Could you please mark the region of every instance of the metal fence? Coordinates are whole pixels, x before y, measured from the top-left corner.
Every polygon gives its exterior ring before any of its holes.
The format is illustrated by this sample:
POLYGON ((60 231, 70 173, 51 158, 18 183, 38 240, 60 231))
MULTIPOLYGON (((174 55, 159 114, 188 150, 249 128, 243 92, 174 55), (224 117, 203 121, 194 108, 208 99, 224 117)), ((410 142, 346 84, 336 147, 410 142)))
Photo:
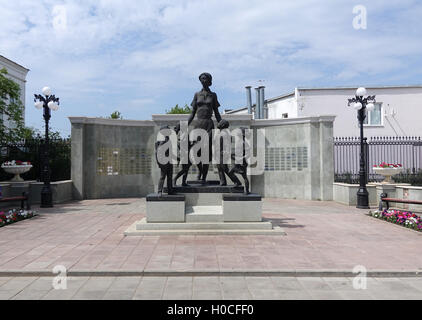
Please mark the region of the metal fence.
MULTIPOLYGON (((383 181, 384 177, 377 174, 373 171, 373 165, 377 165, 383 162, 398 164, 402 164, 405 174, 415 176, 421 173, 422 167, 422 142, 421 137, 372 137, 364 141, 365 149, 365 156, 367 168, 367 182, 383 181)), ((335 182, 359 183, 359 167, 360 137, 338 137, 334 139, 334 160, 335 182)))
MULTIPOLYGON (((44 151, 44 139, 31 139, 19 143, 3 145, 0 145, 0 165, 6 161, 16 160, 25 161, 30 161, 33 167, 30 171, 21 176, 26 180, 32 180, 43 181, 42 171, 42 167, 44 151)), ((70 179, 71 154, 71 146, 70 139, 52 139, 50 142, 49 154, 51 173, 51 181, 68 180, 70 179)), ((11 179, 13 176, 0 169, 0 181, 5 181, 11 179)))

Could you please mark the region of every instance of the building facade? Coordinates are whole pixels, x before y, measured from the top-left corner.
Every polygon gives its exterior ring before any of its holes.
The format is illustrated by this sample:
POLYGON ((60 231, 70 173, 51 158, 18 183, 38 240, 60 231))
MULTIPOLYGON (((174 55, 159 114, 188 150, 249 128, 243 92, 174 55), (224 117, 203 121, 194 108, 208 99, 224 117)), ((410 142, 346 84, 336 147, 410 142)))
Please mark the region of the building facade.
MULTIPOLYGON (((348 87, 346 88, 297 88, 291 93, 277 97, 266 99, 264 106, 264 118, 271 119, 296 118, 316 116, 322 114, 336 115, 334 123, 334 136, 338 137, 347 136, 355 136, 359 134, 356 110, 346 104, 355 94, 357 87, 348 87)), ((422 86, 391 86, 387 87, 367 87, 368 95, 376 95, 376 108, 368 114, 365 125, 365 136, 422 136, 422 130, 422 90, 422 86)), ((228 114, 248 114, 248 107, 235 110, 227 111, 228 114)))
MULTIPOLYGON (((21 100, 24 107, 23 116, 25 121, 25 108, 26 86, 26 77, 29 71, 30 70, 5 57, 0 54, 0 69, 4 68, 8 71, 7 77, 14 81, 20 86, 21 90, 21 100)), ((5 115, 0 114, 0 117, 3 117, 4 122, 6 126, 11 126, 11 123, 3 116, 5 115)))

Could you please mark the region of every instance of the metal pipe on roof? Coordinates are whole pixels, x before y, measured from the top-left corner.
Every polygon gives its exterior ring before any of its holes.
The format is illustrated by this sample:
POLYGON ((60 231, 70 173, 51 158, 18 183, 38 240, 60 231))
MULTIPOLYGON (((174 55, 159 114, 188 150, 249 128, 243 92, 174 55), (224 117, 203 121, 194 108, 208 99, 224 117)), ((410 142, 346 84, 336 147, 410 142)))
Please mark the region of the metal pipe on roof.
POLYGON ((265 117, 264 113, 265 95, 265 86, 261 86, 259 87, 260 109, 260 114, 259 118, 261 119, 264 119, 265 117))
POLYGON ((251 86, 247 86, 245 87, 246 89, 247 104, 248 110, 248 114, 252 114, 252 103, 251 90, 251 86))
POLYGON ((259 87, 255 88, 256 98, 255 115, 255 119, 260 119, 260 97, 259 88, 257 88, 259 87))

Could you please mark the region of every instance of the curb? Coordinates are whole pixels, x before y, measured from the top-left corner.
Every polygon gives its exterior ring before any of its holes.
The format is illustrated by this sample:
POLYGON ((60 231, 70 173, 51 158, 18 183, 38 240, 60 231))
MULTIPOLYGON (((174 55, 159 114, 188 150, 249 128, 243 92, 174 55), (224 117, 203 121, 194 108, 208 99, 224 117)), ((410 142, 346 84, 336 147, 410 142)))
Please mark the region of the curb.
MULTIPOLYGON (((154 277, 185 277, 236 276, 263 277, 355 277, 361 274, 350 271, 340 270, 270 270, 266 271, 246 270, 185 270, 175 271, 153 270, 142 271, 130 270, 68 270, 65 276, 74 277, 129 277, 133 276, 154 277)), ((395 277, 422 277, 422 269, 418 270, 373 270, 365 272, 367 277, 378 277, 382 278, 395 277)), ((58 275, 64 275, 45 270, 31 270, 26 271, 18 270, 0 270, 0 277, 54 277, 58 275)))

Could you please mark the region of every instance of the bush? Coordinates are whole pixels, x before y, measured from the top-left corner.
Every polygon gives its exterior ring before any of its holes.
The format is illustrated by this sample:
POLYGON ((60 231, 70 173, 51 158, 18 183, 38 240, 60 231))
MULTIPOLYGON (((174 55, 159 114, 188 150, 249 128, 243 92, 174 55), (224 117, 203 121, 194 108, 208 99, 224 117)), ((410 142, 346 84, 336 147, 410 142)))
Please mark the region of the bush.
POLYGON ((412 173, 408 168, 407 170, 399 174, 392 176, 392 179, 397 183, 409 183, 413 186, 422 186, 422 169, 419 169, 416 173, 412 173))

